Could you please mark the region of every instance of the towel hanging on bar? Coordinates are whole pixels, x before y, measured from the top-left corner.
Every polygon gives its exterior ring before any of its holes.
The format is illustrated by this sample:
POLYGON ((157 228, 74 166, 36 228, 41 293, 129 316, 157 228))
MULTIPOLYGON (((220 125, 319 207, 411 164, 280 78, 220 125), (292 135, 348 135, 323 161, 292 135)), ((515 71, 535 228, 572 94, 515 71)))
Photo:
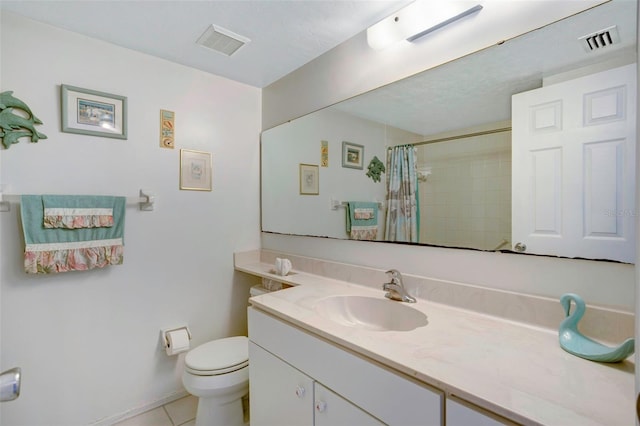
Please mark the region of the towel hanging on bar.
POLYGON ((378 221, 377 218, 378 202, 347 202, 346 211, 346 230, 350 238, 356 240, 377 240, 378 221))
MULTIPOLYGON (((118 265, 123 263, 123 252, 124 220, 126 199, 122 197, 88 197, 78 196, 76 202, 70 203, 83 208, 98 208, 108 203, 113 206, 113 225, 106 227, 84 227, 72 229, 64 228, 46 228, 44 224, 44 206, 43 195, 22 195, 21 200, 21 210, 22 224, 25 242, 24 262, 25 272, 43 274, 100 268, 111 265, 118 265), (101 199, 98 204, 90 204, 97 199, 101 199)), ((70 195, 64 197, 70 199, 70 195)))

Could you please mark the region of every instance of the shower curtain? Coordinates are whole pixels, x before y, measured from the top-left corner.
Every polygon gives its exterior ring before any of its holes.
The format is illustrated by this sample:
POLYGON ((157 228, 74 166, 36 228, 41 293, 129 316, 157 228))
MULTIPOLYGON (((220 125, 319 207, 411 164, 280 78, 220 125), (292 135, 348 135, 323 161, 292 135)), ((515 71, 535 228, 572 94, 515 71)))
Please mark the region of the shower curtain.
POLYGON ((385 240, 397 242, 412 242, 417 243, 419 239, 419 216, 417 170, 416 162, 417 156, 417 150, 413 145, 390 147, 387 152, 387 174, 386 178, 387 190, 387 204, 385 228, 385 240))

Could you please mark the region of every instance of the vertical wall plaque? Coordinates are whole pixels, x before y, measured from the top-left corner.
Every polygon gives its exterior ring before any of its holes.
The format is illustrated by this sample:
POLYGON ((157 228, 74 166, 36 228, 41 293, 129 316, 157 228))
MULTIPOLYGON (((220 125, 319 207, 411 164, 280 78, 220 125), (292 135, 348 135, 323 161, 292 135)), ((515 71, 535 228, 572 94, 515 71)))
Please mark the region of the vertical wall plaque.
POLYGON ((321 143, 321 161, 320 163, 321 167, 328 167, 328 156, 329 150, 328 145, 328 141, 322 140, 321 143))
POLYGON ((174 143, 174 125, 175 113, 171 111, 161 110, 160 113, 160 146, 163 148, 173 149, 175 144, 174 143))

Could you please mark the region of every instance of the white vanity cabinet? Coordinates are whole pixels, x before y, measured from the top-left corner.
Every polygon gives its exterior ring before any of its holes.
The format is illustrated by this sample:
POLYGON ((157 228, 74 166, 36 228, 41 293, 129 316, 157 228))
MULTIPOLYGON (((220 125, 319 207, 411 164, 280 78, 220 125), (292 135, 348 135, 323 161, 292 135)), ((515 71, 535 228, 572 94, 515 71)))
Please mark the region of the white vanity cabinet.
POLYGON ((471 425, 476 426, 515 426, 517 424, 473 405, 465 401, 449 395, 446 400, 446 426, 467 426, 471 425))
POLYGON ((364 426, 380 426, 384 424, 338 395, 254 343, 250 343, 249 352, 251 361, 250 376, 251 425, 256 426, 281 426, 285 425, 306 426, 351 426, 355 425, 364 426))
POLYGON ((380 424, 442 426, 444 397, 440 391, 393 372, 386 368, 255 308, 248 308, 250 349, 250 389, 251 423, 256 426, 309 425, 376 425, 380 424))

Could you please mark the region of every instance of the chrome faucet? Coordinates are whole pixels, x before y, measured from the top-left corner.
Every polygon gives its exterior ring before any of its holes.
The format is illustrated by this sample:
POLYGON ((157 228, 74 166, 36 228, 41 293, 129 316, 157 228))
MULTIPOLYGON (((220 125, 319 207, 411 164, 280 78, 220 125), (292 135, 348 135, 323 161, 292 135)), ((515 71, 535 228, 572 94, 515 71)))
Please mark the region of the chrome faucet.
POLYGON ((384 296, 392 300, 406 302, 411 303, 415 303, 416 299, 408 294, 405 289, 402 281, 402 277, 399 271, 394 269, 392 269, 385 272, 390 275, 391 279, 390 283, 384 283, 382 289, 388 291, 384 296))

